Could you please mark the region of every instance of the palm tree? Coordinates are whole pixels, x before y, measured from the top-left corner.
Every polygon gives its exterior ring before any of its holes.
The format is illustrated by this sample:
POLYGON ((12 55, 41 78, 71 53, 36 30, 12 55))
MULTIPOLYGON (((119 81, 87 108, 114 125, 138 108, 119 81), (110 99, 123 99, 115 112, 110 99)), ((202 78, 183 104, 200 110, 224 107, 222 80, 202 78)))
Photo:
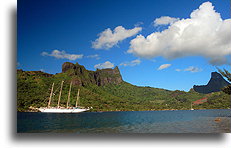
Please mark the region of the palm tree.
MULTIPOLYGON (((231 74, 228 70, 224 69, 222 70, 218 68, 217 68, 220 74, 228 79, 229 82, 231 82, 231 74)), ((222 91, 230 95, 231 95, 231 85, 229 85, 223 88, 222 87, 222 91)))

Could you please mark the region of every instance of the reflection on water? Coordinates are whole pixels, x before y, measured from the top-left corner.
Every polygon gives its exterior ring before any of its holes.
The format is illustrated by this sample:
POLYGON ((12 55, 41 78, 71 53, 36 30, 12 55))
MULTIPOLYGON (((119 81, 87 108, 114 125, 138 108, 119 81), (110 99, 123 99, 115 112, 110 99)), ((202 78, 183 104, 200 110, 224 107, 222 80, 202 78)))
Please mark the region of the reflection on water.
POLYGON ((18 133, 25 132, 32 132, 36 133, 47 132, 65 133, 63 132, 72 133, 218 133, 231 132, 231 112, 227 108, 222 110, 197 110, 191 111, 187 110, 173 111, 139 111, 117 112, 89 112, 74 114, 63 114, 41 113, 18 113, 17 120, 18 118, 17 129, 18 133), (214 121, 218 116, 220 121, 214 121))

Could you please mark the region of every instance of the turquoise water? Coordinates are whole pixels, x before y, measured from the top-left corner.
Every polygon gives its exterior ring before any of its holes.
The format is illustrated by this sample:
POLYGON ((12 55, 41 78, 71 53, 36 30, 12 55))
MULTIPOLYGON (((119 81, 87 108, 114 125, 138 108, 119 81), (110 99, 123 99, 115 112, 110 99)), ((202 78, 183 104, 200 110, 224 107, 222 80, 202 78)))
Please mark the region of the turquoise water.
POLYGON ((48 132, 56 133, 220 133, 231 132, 231 109, 219 109, 217 110, 195 110, 191 111, 189 110, 167 111, 136 111, 114 112, 86 112, 74 114, 44 113, 38 113, 28 112, 24 113, 22 112, 18 112, 17 117, 17 133, 50 133, 48 132), (221 120, 219 121, 214 121, 218 116, 221 120))

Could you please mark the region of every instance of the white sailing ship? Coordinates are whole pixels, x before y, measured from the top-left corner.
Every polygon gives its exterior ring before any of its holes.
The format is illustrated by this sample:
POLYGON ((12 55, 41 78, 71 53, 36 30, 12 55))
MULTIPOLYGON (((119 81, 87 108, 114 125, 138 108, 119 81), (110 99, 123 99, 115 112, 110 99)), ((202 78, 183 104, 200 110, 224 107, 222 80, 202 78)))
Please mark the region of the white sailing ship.
POLYGON ((88 107, 87 109, 82 107, 78 106, 79 98, 79 93, 80 89, 78 89, 77 99, 76 102, 76 106, 74 107, 69 107, 70 97, 70 95, 72 83, 71 81, 70 86, 68 97, 66 108, 64 107, 60 107, 60 100, 62 92, 63 83, 64 81, 63 82, 62 80, 61 85, 59 96, 58 103, 57 107, 52 107, 50 106, 53 93, 54 84, 53 82, 52 87, 49 100, 48 105, 48 107, 41 107, 38 109, 40 112, 47 113, 77 113, 87 111, 90 109, 88 107))
POLYGON ((74 108, 57 108, 53 107, 55 108, 39 108, 39 111, 45 113, 75 113, 84 112, 90 109, 84 109, 78 108, 72 107, 74 108))

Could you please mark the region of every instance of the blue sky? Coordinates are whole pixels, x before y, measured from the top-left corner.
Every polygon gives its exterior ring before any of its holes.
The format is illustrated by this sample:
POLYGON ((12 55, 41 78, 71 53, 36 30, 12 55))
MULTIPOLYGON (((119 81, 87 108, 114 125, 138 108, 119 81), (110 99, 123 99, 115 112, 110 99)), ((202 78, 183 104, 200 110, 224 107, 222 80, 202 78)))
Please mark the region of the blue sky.
POLYGON ((39 0, 35 1, 27 0, 19 0, 17 13, 18 33, 17 37, 18 43, 17 58, 18 64, 17 68, 25 70, 41 70, 45 72, 54 74, 61 72, 61 65, 67 61, 83 65, 90 70, 94 70, 97 68, 112 68, 118 65, 124 80, 135 85, 142 86, 148 86, 173 90, 183 90, 187 91, 195 85, 202 85, 207 83, 210 78, 210 72, 217 71, 216 67, 229 69, 231 48, 230 40, 230 0, 224 0, 220 1, 184 0, 175 1, 169 0, 73 0, 39 0))

